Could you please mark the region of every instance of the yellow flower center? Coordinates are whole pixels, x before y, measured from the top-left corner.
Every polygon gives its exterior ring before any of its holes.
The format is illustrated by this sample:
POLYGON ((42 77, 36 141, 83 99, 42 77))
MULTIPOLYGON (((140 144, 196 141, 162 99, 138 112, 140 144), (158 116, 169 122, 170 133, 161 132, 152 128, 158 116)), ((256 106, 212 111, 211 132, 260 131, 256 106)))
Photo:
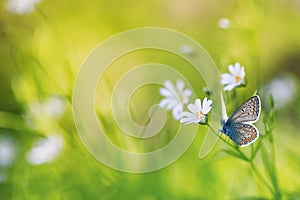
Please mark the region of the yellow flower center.
POLYGON ((239 76, 235 76, 235 83, 239 83, 242 79, 243 78, 239 76))
POLYGON ((204 116, 204 114, 201 110, 200 112, 196 113, 196 117, 200 120, 202 120, 204 116))
POLYGON ((181 93, 180 95, 179 93, 178 98, 181 103, 183 103, 184 99, 184 97, 181 93))

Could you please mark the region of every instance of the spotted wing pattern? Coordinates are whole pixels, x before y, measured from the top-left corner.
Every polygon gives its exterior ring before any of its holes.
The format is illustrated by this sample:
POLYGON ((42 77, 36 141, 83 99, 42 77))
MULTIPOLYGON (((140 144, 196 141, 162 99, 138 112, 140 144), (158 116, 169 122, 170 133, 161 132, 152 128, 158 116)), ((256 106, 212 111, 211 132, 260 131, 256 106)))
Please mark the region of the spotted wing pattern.
POLYGON ((232 115, 228 120, 228 121, 235 122, 255 123, 258 119, 259 118, 261 105, 259 95, 258 97, 257 95, 250 98, 246 101, 239 107, 236 109, 232 115))
POLYGON ((259 133, 255 126, 251 125, 252 124, 247 124, 239 122, 233 122, 227 127, 225 135, 226 134, 232 140, 237 144, 241 146, 246 146, 252 143, 259 137, 259 133))

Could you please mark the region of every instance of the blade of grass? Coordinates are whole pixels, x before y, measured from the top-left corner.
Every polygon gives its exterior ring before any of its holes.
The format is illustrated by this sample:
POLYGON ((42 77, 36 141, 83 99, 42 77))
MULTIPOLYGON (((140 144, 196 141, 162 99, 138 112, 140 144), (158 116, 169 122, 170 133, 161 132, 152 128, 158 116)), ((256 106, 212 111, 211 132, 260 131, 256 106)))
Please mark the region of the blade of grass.
POLYGON ((240 159, 245 160, 245 158, 235 151, 229 150, 230 149, 225 149, 221 151, 226 152, 224 153, 228 154, 240 159))
POLYGON ((26 130, 27 132, 27 128, 22 117, 18 115, 5 112, 0 111, 0 127, 3 128, 14 129, 12 130, 22 131, 26 130))
POLYGON ((254 161, 251 161, 249 162, 254 175, 258 178, 259 181, 263 182, 263 183, 274 196, 275 196, 276 193, 275 192, 273 189, 266 180, 258 169, 256 165, 252 162, 254 161))
MULTIPOLYGON (((267 150, 265 145, 264 144, 261 148, 261 151, 262 159, 265 171, 269 177, 273 185, 273 187, 277 196, 280 195, 280 191, 276 174, 275 163, 275 159, 274 152, 269 152, 267 150)), ((270 149, 272 151, 273 148, 271 146, 270 149)))

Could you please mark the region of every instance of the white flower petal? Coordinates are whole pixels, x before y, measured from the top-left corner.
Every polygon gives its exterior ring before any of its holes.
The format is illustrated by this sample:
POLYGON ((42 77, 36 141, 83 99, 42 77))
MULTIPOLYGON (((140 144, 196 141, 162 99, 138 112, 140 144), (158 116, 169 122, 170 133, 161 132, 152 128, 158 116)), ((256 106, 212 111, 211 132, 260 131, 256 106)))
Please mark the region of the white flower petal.
POLYGON ((240 75, 243 80, 245 76, 245 71, 243 66, 241 69, 241 71, 240 75))
POLYGON ((236 62, 238 63, 235 63, 235 74, 240 72, 241 68, 240 63, 236 62))
POLYGON ((236 85, 237 84, 231 84, 227 85, 225 88, 224 86, 224 91, 229 91, 233 89, 236 85))
POLYGON ((203 121, 198 119, 192 122, 195 124, 199 124, 197 123, 201 122, 203 121))
POLYGON ((164 86, 168 89, 175 93, 176 90, 175 89, 173 84, 168 80, 167 79, 164 83, 164 86))
POLYGON ((205 115, 209 113, 211 109, 211 106, 208 106, 204 108, 203 111, 203 112, 205 115))
POLYGON ((203 109, 206 104, 207 102, 207 97, 206 96, 203 100, 202 105, 202 107, 203 109))
POLYGON ((191 113, 188 113, 190 114, 189 117, 187 112, 186 114, 185 112, 186 117, 184 117, 179 121, 182 123, 188 124, 192 123, 196 123, 195 124, 199 122, 199 121, 196 116, 191 113))
POLYGON ((229 84, 234 83, 234 77, 232 75, 225 73, 226 74, 222 74, 221 77, 221 84, 225 85, 229 84))
POLYGON ((178 105, 178 101, 175 99, 170 99, 166 107, 167 110, 169 110, 178 105))
POLYGON ((180 121, 180 123, 186 124, 190 124, 194 122, 194 121, 188 118, 182 118, 180 121))
POLYGON ((191 96, 192 92, 191 90, 187 89, 183 91, 183 95, 186 97, 187 97, 191 96))
POLYGON ((192 113, 185 111, 181 113, 182 117, 185 117, 192 118, 196 116, 192 113))
POLYGON ((159 105, 160 107, 164 107, 168 110, 172 109, 172 113, 174 118, 176 119, 180 119, 182 110, 182 106, 188 103, 189 101, 189 96, 191 96, 192 92, 188 89, 184 90, 184 82, 181 80, 177 80, 175 89, 174 85, 168 80, 167 79, 164 83, 165 88, 161 88, 159 91, 161 95, 165 96, 166 98, 160 101, 159 105))
POLYGON ((184 82, 181 80, 177 80, 176 85, 178 90, 181 91, 184 89, 184 82))
POLYGON ((189 98, 187 97, 183 97, 183 99, 181 103, 182 105, 186 105, 189 101, 189 98))
POLYGON ((233 65, 229 65, 228 68, 228 69, 230 72, 230 73, 234 75, 235 73, 235 69, 233 65))
POLYGON ((205 114, 207 114, 211 109, 212 100, 207 100, 206 96, 204 100, 203 99, 202 112, 205 114))
POLYGON ((197 112, 197 108, 194 104, 190 104, 187 106, 189 110, 193 113, 196 113, 197 112))
POLYGON ((171 97, 169 96, 174 96, 175 94, 173 92, 166 88, 160 88, 160 90, 159 91, 162 96, 171 97))
POLYGON ((181 117, 182 111, 182 107, 180 106, 176 106, 178 107, 173 108, 172 113, 175 120, 179 120, 181 117))
POLYGON ((168 104, 170 100, 166 98, 164 99, 163 99, 159 102, 159 106, 162 108, 168 104))
POLYGON ((237 69, 239 70, 236 70, 235 76, 243 77, 242 76, 242 69, 237 69))
POLYGON ((197 112, 201 111, 202 110, 201 101, 200 99, 196 99, 195 101, 196 111, 197 112))
POLYGON ((212 103, 212 100, 208 100, 205 106, 205 110, 206 109, 210 107, 211 107, 212 103))

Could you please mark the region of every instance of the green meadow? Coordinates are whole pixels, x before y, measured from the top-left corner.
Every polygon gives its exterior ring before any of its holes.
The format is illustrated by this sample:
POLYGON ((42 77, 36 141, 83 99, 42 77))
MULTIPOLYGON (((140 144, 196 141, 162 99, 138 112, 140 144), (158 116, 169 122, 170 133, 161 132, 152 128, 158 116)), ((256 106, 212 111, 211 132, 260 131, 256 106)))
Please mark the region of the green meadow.
MULTIPOLYGON (((136 200, 195 199, 300 199, 300 137, 299 133, 300 111, 300 0, 282 0, 248 1, 234 0, 214 1, 192 0, 113 1, 95 0, 86 1, 78 0, 1 0, 0 5, 0 199, 68 199, 77 200, 85 199, 132 199, 136 200), (260 135, 255 142, 245 147, 240 147, 219 131, 222 125, 213 125, 213 132, 207 125, 195 124, 183 125, 173 116, 172 111, 151 106, 158 104, 164 98, 159 92, 165 82, 140 85, 131 94, 130 99, 117 99, 128 104, 116 104, 128 113, 132 121, 140 127, 147 126, 151 121, 151 113, 160 112, 164 123, 158 133, 150 137, 140 138, 126 134, 116 121, 115 114, 121 119, 120 123, 126 126, 127 121, 122 121, 122 113, 114 113, 111 102, 119 80, 137 67, 148 63, 159 63, 181 74, 186 87, 194 92, 182 109, 188 112, 187 105, 194 102, 196 98, 210 98, 218 92, 206 87, 205 77, 198 73, 188 60, 162 49, 138 49, 120 56, 111 63, 99 78, 92 98, 82 93, 76 93, 82 105, 92 105, 95 117, 105 136, 112 144, 128 152, 141 153, 154 152, 175 141, 180 126, 196 131, 194 139, 178 159, 157 169, 142 173, 137 173, 114 169, 102 162, 96 155, 104 155, 122 167, 131 166, 146 167, 153 162, 142 162, 112 153, 102 142, 95 139, 98 133, 85 133, 99 146, 87 147, 80 124, 74 122, 74 86, 82 65, 97 46, 113 36, 125 31, 146 27, 158 27, 176 31, 186 35, 201 45, 220 73, 216 74, 213 81, 223 90, 221 74, 229 73, 228 66, 239 62, 246 72, 244 85, 223 92, 228 115, 232 114, 237 107, 254 94, 259 94, 261 101, 260 119, 255 123, 260 135), (209 143, 207 137, 218 139, 203 156, 199 156, 200 149, 209 143)), ((105 48, 105 54, 99 55, 99 63, 113 52, 124 48, 123 44, 105 48)), ((219 123, 222 113, 218 111, 206 115, 208 124, 219 123)), ((126 82, 129 88, 131 82, 156 77, 151 73, 141 73, 126 82)), ((166 71, 160 71, 156 78, 176 83, 176 78, 166 71)), ((183 42, 181 52, 193 58, 197 53, 183 42)), ((172 44, 172 38, 163 38, 161 44, 172 44)), ((80 120, 87 124, 93 120, 87 117, 80 120)), ((158 161, 170 160, 162 155, 158 161)), ((213 100, 212 108, 221 102, 213 100)), ((189 138, 192 132, 185 131, 189 138)))

